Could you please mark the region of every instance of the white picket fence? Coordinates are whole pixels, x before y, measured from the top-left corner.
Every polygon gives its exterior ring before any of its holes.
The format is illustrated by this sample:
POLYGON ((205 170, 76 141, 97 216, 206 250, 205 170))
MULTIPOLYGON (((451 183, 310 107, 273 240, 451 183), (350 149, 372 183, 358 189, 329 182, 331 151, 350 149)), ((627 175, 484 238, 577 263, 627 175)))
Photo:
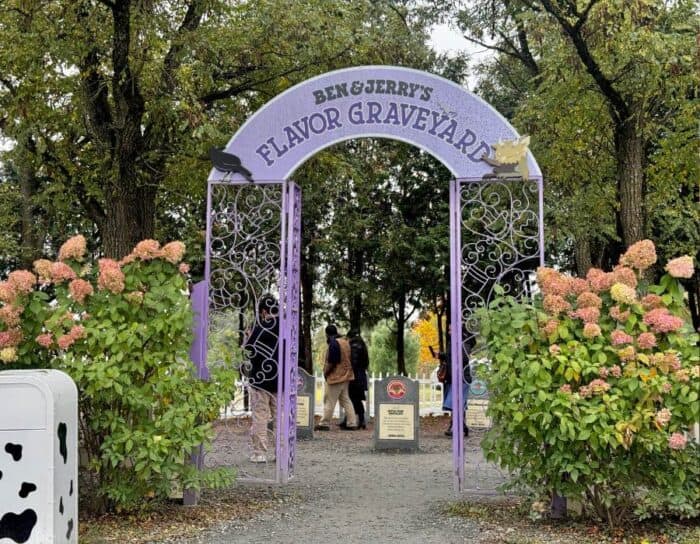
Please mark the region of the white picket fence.
MULTIPOLYGON (((419 377, 415 375, 407 378, 417 381, 419 385, 419 405, 420 415, 441 414, 443 395, 442 385, 434 377, 430 378, 419 377)), ((221 418, 226 419, 239 416, 249 415, 250 411, 246 410, 242 401, 244 397, 243 383, 237 380, 233 403, 221 410, 221 418)), ((322 375, 315 375, 315 415, 323 415, 323 403, 325 384, 325 380, 322 375)), ((366 410, 370 417, 374 416, 374 383, 390 375, 380 374, 368 374, 369 387, 366 404, 366 410)), ((340 417, 340 406, 336 405, 334 417, 340 417)))
MULTIPOLYGON (((427 378, 410 375, 406 377, 419 383, 419 410, 421 416, 428 415, 436 413, 441 414, 443 409, 441 409, 443 396, 442 384, 433 378, 427 378)), ((370 417, 374 417, 374 383, 394 374, 385 374, 368 374, 368 389, 366 405, 366 410, 370 417)), ((315 375, 315 381, 316 393, 315 414, 319 415, 323 415, 323 404, 325 381, 322 375, 315 375)), ((339 416, 339 406, 336 406, 334 414, 335 418, 339 416)))

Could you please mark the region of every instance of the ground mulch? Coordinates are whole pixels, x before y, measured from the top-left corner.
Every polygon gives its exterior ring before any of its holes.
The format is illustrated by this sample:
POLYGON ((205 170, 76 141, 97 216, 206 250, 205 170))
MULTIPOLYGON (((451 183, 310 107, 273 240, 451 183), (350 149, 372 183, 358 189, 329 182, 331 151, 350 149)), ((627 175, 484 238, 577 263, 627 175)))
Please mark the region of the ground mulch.
POLYGON ((615 529, 600 525, 593 520, 584 518, 559 520, 546 519, 534 520, 529 517, 529 502, 519 497, 500 497, 495 500, 473 499, 453 502, 445 506, 444 512, 447 516, 476 523, 480 530, 479 544, 672 544, 700 544, 700 519, 695 520, 636 523, 615 529))
MULTIPOLYGON (((198 507, 184 507, 176 502, 153 504, 136 515, 117 515, 81 520, 80 541, 84 544, 118 543, 131 544, 176 544, 291 543, 319 544, 334 541, 328 527, 343 535, 344 544, 391 541, 400 531, 402 543, 447 544, 467 542, 476 544, 700 544, 700 520, 693 523, 666 521, 662 524, 641 524, 610 531, 591 520, 531 520, 526 499, 491 492, 466 496, 457 502, 451 492, 451 440, 443 435, 450 417, 421 417, 421 450, 415 454, 373 453, 371 449, 373 428, 354 432, 340 432, 335 424, 330 432, 319 433, 316 439, 298 443, 298 476, 287 486, 235 484, 231 489, 205 492, 198 507), (346 467, 355 466, 360 477, 347 477, 346 467), (354 514, 349 519, 346 514, 346 503, 354 514)), ((478 457, 483 431, 473 429, 467 442, 467 476, 487 475, 479 482, 498 484, 497 472, 489 472, 489 465, 478 457)))

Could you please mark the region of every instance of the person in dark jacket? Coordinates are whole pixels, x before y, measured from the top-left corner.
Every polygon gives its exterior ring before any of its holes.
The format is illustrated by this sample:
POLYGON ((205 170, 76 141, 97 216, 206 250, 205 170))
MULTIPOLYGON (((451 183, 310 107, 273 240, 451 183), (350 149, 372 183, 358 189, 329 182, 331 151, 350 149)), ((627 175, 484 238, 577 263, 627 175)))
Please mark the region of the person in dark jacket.
POLYGON ((271 295, 263 295, 258 304, 258 316, 252 330, 247 331, 243 346, 247 360, 241 368, 242 374, 247 378, 252 416, 250 438, 252 453, 250 461, 260 463, 275 460, 274 443, 271 450, 268 446, 268 423, 272 420, 274 426, 277 410, 278 375, 279 375, 278 360, 279 332, 278 307, 277 302, 271 295))
MULTIPOLYGON (((350 345, 350 355, 354 378, 349 384, 349 396, 354 408, 358 421, 358 428, 366 429, 365 408, 363 403, 366 399, 366 393, 368 386, 367 372, 369 365, 368 349, 358 330, 352 329, 347 333, 347 338, 350 345)), ((346 420, 340 424, 341 428, 346 426, 346 420)))
MULTIPOLYGON (((443 410, 453 412, 452 379, 451 342, 451 326, 448 330, 447 352, 439 356, 446 362, 446 372, 445 381, 443 385, 443 410)), ((467 407, 467 403, 469 391, 469 386, 472 382, 470 363, 469 355, 475 344, 474 338, 471 335, 462 345, 463 382, 462 383, 462 408, 463 414, 467 407)), ((449 427, 445 432, 445 436, 452 436, 453 432, 453 419, 451 414, 449 427)), ((469 431, 465 418, 463 426, 464 435, 468 436, 469 431)), ((465 336, 467 331, 464 331, 465 336)))

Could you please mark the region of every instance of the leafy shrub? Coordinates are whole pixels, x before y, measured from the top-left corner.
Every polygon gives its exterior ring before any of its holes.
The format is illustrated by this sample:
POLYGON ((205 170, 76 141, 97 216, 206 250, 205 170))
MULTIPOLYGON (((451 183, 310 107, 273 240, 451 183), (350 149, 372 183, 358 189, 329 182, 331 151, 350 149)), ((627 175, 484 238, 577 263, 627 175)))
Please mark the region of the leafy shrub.
POLYGON ((700 372, 697 336, 687 322, 684 295, 677 278, 693 275, 692 259, 686 256, 670 262, 658 285, 648 285, 642 273, 657 260, 654 247, 649 240, 631 246, 611 273, 592 269, 585 279, 568 277, 552 269, 538 269, 538 282, 542 295, 529 304, 501 296, 479 315, 493 368, 487 376, 491 396, 489 412, 495 424, 482 444, 487 457, 512 471, 514 485, 525 485, 542 494, 552 492, 582 499, 602 519, 614 526, 635 511, 639 517, 674 514, 683 517, 697 516, 700 511, 700 473, 698 469, 698 446, 688 442, 688 431, 699 417, 698 387, 700 372))
POLYGON ((81 472, 81 485, 91 496, 87 504, 96 510, 136 508, 144 499, 169 496, 173 485, 195 488, 228 484, 234 475, 224 470, 199 472, 187 462, 190 454, 198 445, 212 442, 212 424, 232 390, 233 373, 221 368, 215 370, 210 383, 196 379, 189 357, 192 322, 191 306, 187 295, 186 264, 180 263, 185 247, 177 241, 162 247, 153 240, 142 241, 122 262, 101 258, 96 266, 84 262, 85 239, 78 235, 62 246, 57 263, 44 260, 35 262, 36 277, 29 271, 15 271, 0 286, 2 328, 0 335, 0 357, 5 363, 24 367, 51 366, 65 371, 77 382, 80 398, 81 447, 84 461, 81 472))

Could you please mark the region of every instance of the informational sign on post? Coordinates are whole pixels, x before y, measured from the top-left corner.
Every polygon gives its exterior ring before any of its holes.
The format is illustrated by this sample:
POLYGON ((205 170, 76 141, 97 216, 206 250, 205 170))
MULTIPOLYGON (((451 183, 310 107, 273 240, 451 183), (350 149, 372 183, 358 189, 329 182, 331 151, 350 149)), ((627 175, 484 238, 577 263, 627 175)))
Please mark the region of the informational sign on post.
POLYGON ((296 431, 297 438, 302 439, 309 439, 313 438, 315 402, 315 378, 309 374, 302 368, 298 368, 297 396, 296 431))
POLYGON ((487 415, 487 411, 489 403, 489 396, 486 383, 479 379, 474 379, 470 385, 469 394, 468 407, 466 413, 466 423, 469 428, 487 428, 491 427, 491 419, 487 415))
POLYGON ((374 386, 375 418, 374 445, 375 449, 396 449, 410 451, 418 450, 419 443, 418 383, 402 376, 396 376, 377 381, 374 386))

